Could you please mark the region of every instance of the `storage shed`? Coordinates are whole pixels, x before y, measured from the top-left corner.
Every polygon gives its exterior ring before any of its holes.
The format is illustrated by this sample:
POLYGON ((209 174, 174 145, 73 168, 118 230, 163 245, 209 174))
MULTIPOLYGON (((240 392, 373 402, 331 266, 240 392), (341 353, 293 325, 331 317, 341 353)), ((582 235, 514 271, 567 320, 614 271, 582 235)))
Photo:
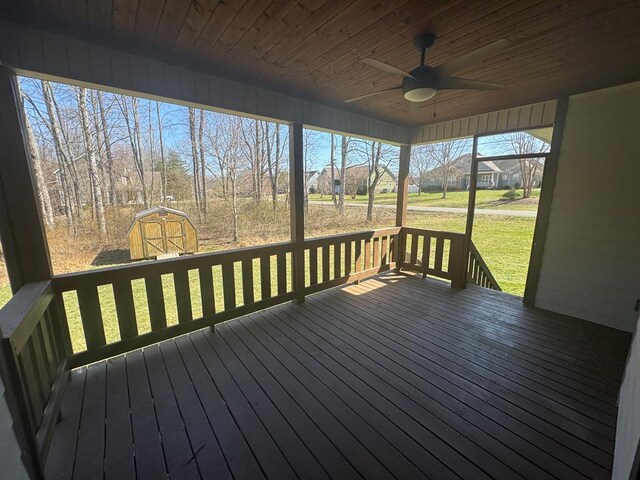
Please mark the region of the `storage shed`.
POLYGON ((137 212, 127 233, 130 247, 130 255, 132 260, 152 258, 167 254, 177 254, 194 253, 198 251, 198 245, 197 230, 186 213, 162 206, 158 206, 137 212))

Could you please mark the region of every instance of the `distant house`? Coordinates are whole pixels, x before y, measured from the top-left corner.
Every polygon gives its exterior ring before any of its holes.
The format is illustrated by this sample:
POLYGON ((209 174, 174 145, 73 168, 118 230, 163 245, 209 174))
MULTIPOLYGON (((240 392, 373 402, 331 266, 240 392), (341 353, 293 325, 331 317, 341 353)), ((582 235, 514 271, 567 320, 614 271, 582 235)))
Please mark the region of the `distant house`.
MULTIPOLYGON (((369 181, 369 167, 366 165, 354 165, 347 167, 345 174, 345 194, 350 195, 363 195, 367 193, 367 188, 369 181)), ((384 193, 396 191, 397 183, 397 178, 387 167, 383 167, 383 172, 375 188, 375 193, 384 193)), ((331 194, 331 166, 326 166, 320 172, 318 176, 317 183, 320 194, 331 194)), ((334 167, 334 177, 333 188, 336 193, 339 193, 342 187, 340 181, 340 170, 334 167)))
POLYGON ((320 172, 316 170, 305 172, 305 176, 306 188, 308 193, 317 193, 319 188, 318 185, 318 181, 320 177, 320 172))
MULTIPOLYGON (((518 160, 504 160, 499 162, 487 161, 479 161, 478 168, 477 189, 494 189, 517 188, 521 186, 521 167, 518 160)), ((465 190, 469 189, 471 170, 471 154, 465 154, 452 162, 446 188, 454 190, 465 190)), ((436 167, 427 173, 426 180, 422 185, 423 190, 442 190, 442 167, 436 167)), ((543 163, 539 161, 539 165, 535 172, 534 186, 540 186, 542 179, 543 163)))

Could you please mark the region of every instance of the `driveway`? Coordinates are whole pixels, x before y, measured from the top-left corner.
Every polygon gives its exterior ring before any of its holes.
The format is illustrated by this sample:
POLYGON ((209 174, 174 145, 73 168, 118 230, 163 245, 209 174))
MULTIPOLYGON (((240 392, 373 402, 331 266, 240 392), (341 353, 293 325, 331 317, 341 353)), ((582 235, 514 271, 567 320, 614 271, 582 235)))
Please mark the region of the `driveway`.
MULTIPOLYGON (((537 214, 537 211, 517 210, 491 209, 482 209, 476 208, 475 213, 477 215, 497 215, 535 218, 537 214)), ((409 205, 406 209, 409 211, 446 213, 467 214, 467 208, 445 207, 436 207, 414 206, 409 205)), ((344 206, 366 208, 367 204, 353 203, 346 202, 344 206)), ((309 201, 310 204, 319 205, 332 205, 332 201, 309 201)), ((396 205, 375 205, 375 208, 395 209, 396 205)))

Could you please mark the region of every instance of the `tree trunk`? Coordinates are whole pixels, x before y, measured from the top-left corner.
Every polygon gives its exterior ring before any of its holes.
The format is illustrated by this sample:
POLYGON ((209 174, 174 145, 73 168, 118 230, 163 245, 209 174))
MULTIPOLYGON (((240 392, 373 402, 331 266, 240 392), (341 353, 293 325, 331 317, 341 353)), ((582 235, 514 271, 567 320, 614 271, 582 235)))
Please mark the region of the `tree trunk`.
POLYGON ((331 183, 330 187, 331 191, 332 199, 335 208, 337 209, 338 207, 337 199, 335 189, 335 169, 336 165, 335 158, 335 136, 332 132, 331 137, 331 152, 330 157, 331 179, 331 183))
POLYGON ((191 148, 192 158, 193 180, 194 197, 198 214, 201 212, 200 203, 198 164, 199 164, 195 129, 195 109, 189 106, 189 124, 191 148))
POLYGON ((97 93, 97 100, 99 109, 102 132, 105 148, 106 166, 108 181, 109 203, 114 206, 117 202, 115 174, 113 166, 113 158, 111 148, 111 144, 105 108, 104 107, 102 92, 98 90, 97 93))
POLYGON ((161 200, 163 203, 166 202, 167 190, 167 179, 166 164, 164 152, 163 131, 162 122, 160 112, 159 102, 156 101, 156 110, 158 127, 159 137, 159 142, 161 161, 161 200))
POLYGON ((200 163, 201 173, 201 205, 203 213, 206 217, 208 211, 207 202, 206 179, 206 164, 204 146, 204 142, 203 138, 206 119, 204 110, 200 110, 199 139, 198 138, 199 144, 200 163))
POLYGON ((42 209, 44 220, 47 227, 52 228, 55 224, 53 210, 50 196, 43 173, 41 159, 37 143, 27 114, 24 108, 24 101, 23 108, 25 126, 29 148, 29 153, 34 176, 37 196, 42 209))
POLYGON ((60 130, 53 103, 53 95, 49 81, 42 81, 41 85, 49 122, 49 129, 53 137, 55 150, 58 163, 58 170, 64 206, 65 215, 67 219, 68 227, 76 232, 76 221, 73 208, 72 209, 73 198, 68 178, 66 154, 62 145, 62 136, 60 130))
POLYGON ((344 216, 344 201, 346 177, 347 156, 348 152, 349 138, 343 135, 341 143, 341 157, 340 180, 339 207, 340 214, 344 216))
POLYGON ((379 142, 372 142, 371 161, 371 166, 369 174, 367 192, 368 196, 367 215, 367 221, 372 221, 373 213, 373 208, 375 200, 375 190, 381 178, 383 172, 380 169, 380 162, 382 154, 382 144, 379 142))
POLYGON ((87 158, 89 178, 93 193, 95 206, 95 210, 102 241, 106 240, 107 233, 102 192, 100 183, 98 173, 93 142, 91 135, 86 103, 86 90, 80 86, 77 90, 78 100, 78 105, 80 113, 80 118, 85 147, 85 154, 87 158))

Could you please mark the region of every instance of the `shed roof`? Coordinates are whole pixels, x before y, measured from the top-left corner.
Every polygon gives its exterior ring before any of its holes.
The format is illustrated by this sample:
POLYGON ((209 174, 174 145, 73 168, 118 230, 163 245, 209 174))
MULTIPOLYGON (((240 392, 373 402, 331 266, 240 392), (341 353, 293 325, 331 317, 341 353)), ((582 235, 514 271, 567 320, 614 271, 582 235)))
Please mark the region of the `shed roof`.
POLYGON ((189 219, 188 214, 184 212, 164 206, 156 206, 138 212, 135 214, 131 224, 127 232, 127 236, 130 233, 137 220, 138 220, 148 215, 161 211, 178 215, 183 216, 189 219))

